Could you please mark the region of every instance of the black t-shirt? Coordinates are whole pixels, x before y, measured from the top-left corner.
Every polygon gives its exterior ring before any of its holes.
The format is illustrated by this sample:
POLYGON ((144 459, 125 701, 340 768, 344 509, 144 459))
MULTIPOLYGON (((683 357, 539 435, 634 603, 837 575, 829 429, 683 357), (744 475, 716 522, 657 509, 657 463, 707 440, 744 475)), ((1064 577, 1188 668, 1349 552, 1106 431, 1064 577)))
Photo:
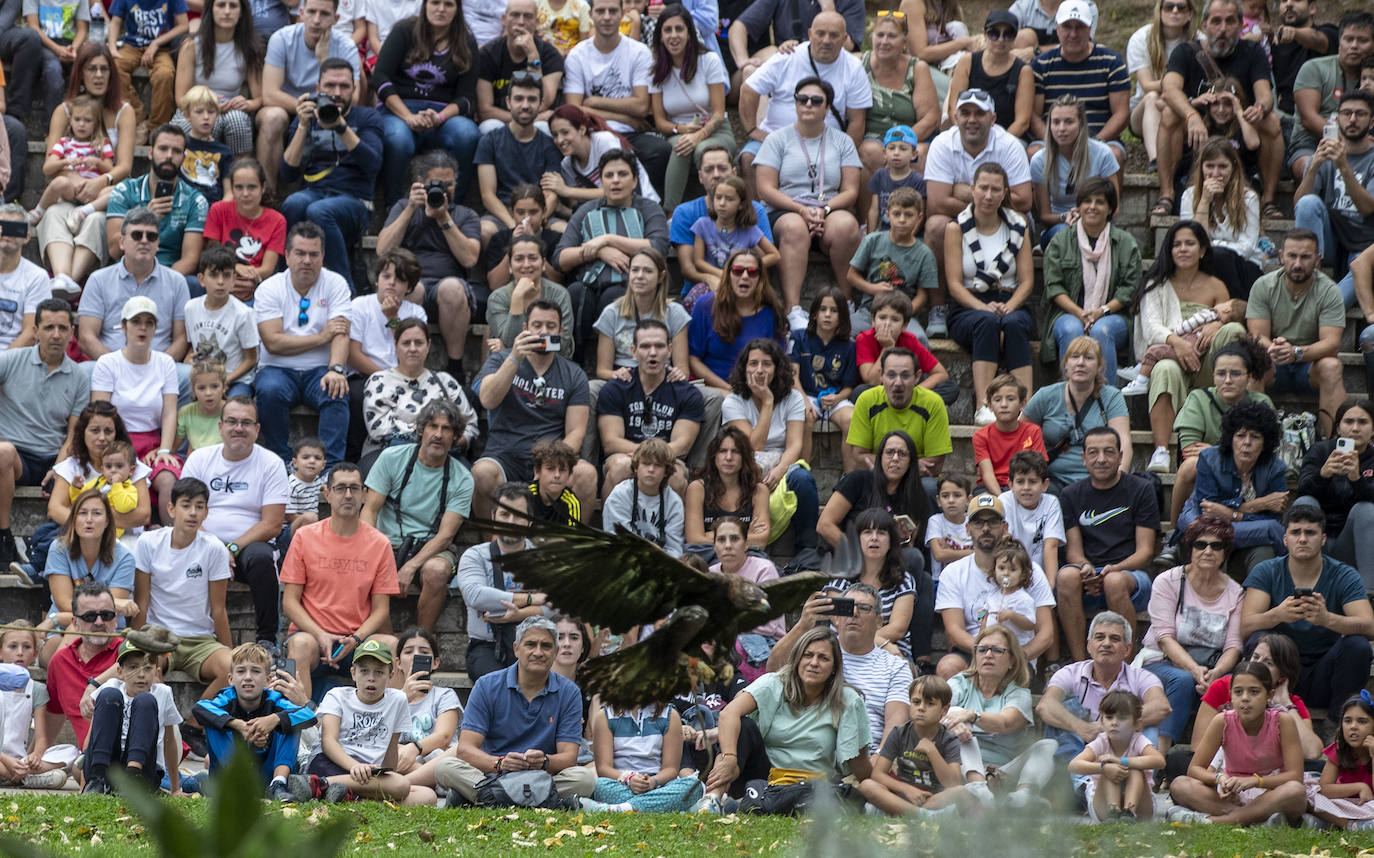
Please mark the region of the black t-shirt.
MULTIPOLYGON (((1230 56, 1222 58, 1214 58, 1221 75, 1234 77, 1245 90, 1245 101, 1254 103, 1254 84, 1259 81, 1271 81, 1269 63, 1263 49, 1258 43, 1241 39, 1230 56)), ((1186 42, 1177 46, 1170 55, 1165 73, 1179 73, 1184 79, 1183 91, 1190 99, 1204 93, 1212 84, 1197 57, 1198 46, 1196 42, 1186 42)))
POLYGON ((912 509, 903 509, 894 504, 884 502, 879 496, 872 471, 865 469, 852 471, 843 475, 835 485, 834 492, 842 496, 851 503, 851 508, 840 524, 841 532, 847 532, 849 526, 857 515, 864 510, 876 507, 882 508, 893 515, 906 514, 912 519, 918 529, 910 544, 917 546, 924 545, 924 532, 929 514, 928 508, 912 509))
POLYGON ((524 183, 538 185, 543 173, 559 173, 562 158, 551 137, 535 130, 532 140, 523 143, 516 139, 507 125, 480 137, 474 157, 474 164, 494 166, 497 182, 497 197, 509 207, 512 192, 517 185, 524 183))
POLYGON ((507 95, 512 74, 523 69, 542 74, 562 73, 564 69, 563 57, 553 45, 542 39, 535 38, 541 65, 536 69, 529 67, 527 62, 515 63, 510 54, 505 38, 498 38, 480 47, 478 51, 477 64, 478 79, 489 81, 493 87, 493 107, 507 110, 507 95))
POLYGON ((1070 484, 1063 492, 1060 499, 1065 529, 1079 529, 1084 553, 1088 560, 1098 567, 1121 562, 1136 551, 1135 528, 1141 526, 1157 530, 1160 526, 1158 501, 1152 482, 1132 474, 1123 474, 1114 486, 1103 491, 1093 487, 1089 477, 1070 484))
MULTIPOLYGON (((468 272, 453 255, 438 221, 426 216, 423 210, 413 212, 404 234, 402 246, 412 251, 420 262, 422 278, 427 281, 453 277, 468 278, 468 272)), ((480 237, 480 218, 474 211, 460 204, 452 204, 449 211, 457 229, 465 236, 476 239, 480 237)), ((401 216, 407 204, 407 199, 400 199, 394 204, 385 221, 388 226, 401 216)))
POLYGON ((1327 50, 1323 52, 1316 52, 1295 41, 1271 45, 1270 49, 1272 70, 1278 107, 1283 112, 1291 115, 1295 113, 1295 107, 1293 95, 1294 83, 1300 67, 1309 59, 1334 53, 1338 45, 1339 36, 1337 26, 1329 24, 1311 25, 1327 37, 1327 50))
POLYGON ((645 395, 637 369, 632 369, 630 381, 611 379, 601 388, 596 405, 596 415, 617 415, 623 419, 625 440, 638 444, 650 437, 670 440, 674 424, 680 419, 700 423, 704 422, 704 401, 702 396, 690 382, 661 382, 651 394, 645 395))

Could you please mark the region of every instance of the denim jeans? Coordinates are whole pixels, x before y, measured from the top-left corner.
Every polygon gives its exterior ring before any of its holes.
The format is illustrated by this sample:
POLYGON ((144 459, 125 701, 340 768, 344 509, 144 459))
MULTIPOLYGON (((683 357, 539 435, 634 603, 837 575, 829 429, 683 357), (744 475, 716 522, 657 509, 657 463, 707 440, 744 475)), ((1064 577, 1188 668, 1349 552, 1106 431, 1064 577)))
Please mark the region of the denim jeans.
MULTIPOLYGON (((437 128, 424 131, 414 131, 399 117, 384 108, 382 112, 384 159, 381 173, 384 195, 388 208, 408 193, 410 160, 416 153, 432 149, 441 149, 448 152, 457 160, 459 167, 456 186, 456 201, 462 202, 475 170, 473 160, 480 135, 477 125, 469 118, 458 116, 450 118, 437 128)), ((428 101, 406 100, 405 105, 415 113, 432 106, 428 101)))
POLYGON ((1195 680, 1189 672, 1162 659, 1145 665, 1145 669, 1158 677, 1161 681, 1165 695, 1171 706, 1171 712, 1158 726, 1158 734, 1169 737, 1176 744, 1187 740, 1186 732, 1192 709, 1197 699, 1195 680))
POLYGON ((1320 258, 1331 265, 1340 273, 1345 272, 1339 284, 1347 309, 1354 305, 1355 299, 1353 277, 1348 270, 1349 262, 1358 254, 1358 250, 1343 247, 1336 237, 1331 224, 1332 213, 1327 207, 1320 195, 1310 194, 1297 199, 1294 208, 1295 228, 1312 230, 1318 237, 1320 258), (1339 258, 1343 252, 1344 258, 1339 258))
POLYGON ((312 221, 324 231, 324 265, 342 276, 348 284, 351 292, 357 293, 352 280, 350 248, 360 244, 369 219, 367 208, 361 200, 351 196, 307 187, 288 196, 280 207, 289 227, 303 220, 312 221))
POLYGON ((290 444, 290 408, 300 402, 319 412, 318 435, 325 445, 327 464, 331 466, 344 458, 349 417, 347 395, 331 399, 321 388, 321 380, 328 370, 324 367, 301 370, 272 366, 258 368, 255 384, 263 446, 279 456, 284 463, 292 459, 290 444))
MULTIPOLYGON (((1093 324, 1089 335, 1101 345, 1104 357, 1104 369, 1107 383, 1115 386, 1117 382, 1118 360, 1118 350, 1127 344, 1129 335, 1129 327, 1125 319, 1119 315, 1112 314, 1103 317, 1093 324)), ((1071 340, 1084 334, 1083 324, 1072 315, 1065 313, 1055 320, 1053 327, 1053 333, 1061 359, 1071 340)))

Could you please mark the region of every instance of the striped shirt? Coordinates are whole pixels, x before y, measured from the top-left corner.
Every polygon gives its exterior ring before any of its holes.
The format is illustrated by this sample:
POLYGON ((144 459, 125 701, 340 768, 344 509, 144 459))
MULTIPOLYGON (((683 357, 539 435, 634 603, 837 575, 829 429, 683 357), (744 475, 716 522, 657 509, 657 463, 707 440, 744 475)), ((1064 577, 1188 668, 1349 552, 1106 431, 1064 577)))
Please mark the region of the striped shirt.
MULTIPOLYGON (((885 625, 889 622, 894 604, 898 598, 907 595, 915 596, 916 588, 913 576, 909 573, 903 572, 902 580, 893 587, 884 588, 879 591, 880 601, 881 625, 885 625)), ((845 591, 857 581, 852 579, 836 578, 826 585, 826 589, 845 591)), ((893 641, 906 658, 911 658, 909 633, 893 641)))
POLYGON ((654 775, 662 768, 662 751, 664 738, 669 726, 669 708, 664 707, 655 715, 655 707, 644 707, 633 712, 620 712, 609 707, 604 708, 613 741, 613 764, 617 770, 654 775))
POLYGON ((870 752, 877 753, 887 726, 896 726, 885 724, 885 708, 888 703, 895 702, 905 704, 909 702, 908 689, 913 678, 911 668, 905 660, 883 649, 875 648, 862 656, 845 651, 843 659, 843 673, 846 682, 857 689, 863 696, 870 724, 871 736, 870 752))
POLYGON ((1074 94, 1084 105, 1089 128, 1094 135, 1107 123, 1111 116, 1109 94, 1116 92, 1128 92, 1130 87, 1126 65, 1121 55, 1099 44, 1094 44, 1092 52, 1081 62, 1071 62, 1064 59, 1058 47, 1040 55, 1031 62, 1037 95, 1043 96, 1046 120, 1051 105, 1060 95, 1074 94))

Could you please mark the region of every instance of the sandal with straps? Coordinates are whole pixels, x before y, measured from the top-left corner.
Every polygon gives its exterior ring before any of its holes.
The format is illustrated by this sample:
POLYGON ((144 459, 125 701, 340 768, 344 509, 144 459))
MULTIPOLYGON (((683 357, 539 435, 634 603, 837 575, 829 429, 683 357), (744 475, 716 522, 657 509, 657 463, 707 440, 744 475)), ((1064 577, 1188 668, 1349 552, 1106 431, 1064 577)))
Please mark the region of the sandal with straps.
POLYGON ((1150 211, 1150 215, 1173 215, 1175 202, 1172 196, 1166 194, 1158 197, 1156 202, 1150 211))
POLYGON ((1272 200, 1263 203, 1261 214, 1262 219, 1269 220, 1275 220, 1284 219, 1286 216, 1282 209, 1272 200))

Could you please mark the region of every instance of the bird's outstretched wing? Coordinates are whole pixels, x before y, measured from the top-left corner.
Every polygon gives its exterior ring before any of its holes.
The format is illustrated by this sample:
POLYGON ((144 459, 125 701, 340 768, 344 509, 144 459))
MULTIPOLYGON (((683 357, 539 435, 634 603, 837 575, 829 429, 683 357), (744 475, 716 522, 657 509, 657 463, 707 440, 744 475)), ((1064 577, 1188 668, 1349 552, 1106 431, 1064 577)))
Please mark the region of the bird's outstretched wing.
POLYGON ((540 543, 537 548, 501 555, 499 567, 513 575, 524 587, 545 593, 553 606, 592 625, 607 627, 618 634, 663 618, 684 601, 712 603, 725 597, 718 578, 705 575, 677 560, 653 543, 619 527, 614 535, 583 525, 571 526, 536 520, 528 524, 475 520, 480 527, 499 533, 525 537, 540 543))
POLYGON ((690 673, 691 659, 683 653, 684 647, 705 625, 709 617, 707 611, 699 606, 689 605, 674 612, 667 622, 645 640, 607 655, 591 659, 578 671, 578 682, 585 695, 599 694, 603 702, 618 709, 631 709, 646 705, 670 703, 676 695, 689 691, 694 684, 690 673))
POLYGON ((747 610, 740 613, 733 625, 740 630, 753 629, 776 617, 800 608, 812 594, 820 590, 836 576, 821 572, 805 572, 768 581, 758 585, 764 590, 770 607, 767 611, 747 610))

